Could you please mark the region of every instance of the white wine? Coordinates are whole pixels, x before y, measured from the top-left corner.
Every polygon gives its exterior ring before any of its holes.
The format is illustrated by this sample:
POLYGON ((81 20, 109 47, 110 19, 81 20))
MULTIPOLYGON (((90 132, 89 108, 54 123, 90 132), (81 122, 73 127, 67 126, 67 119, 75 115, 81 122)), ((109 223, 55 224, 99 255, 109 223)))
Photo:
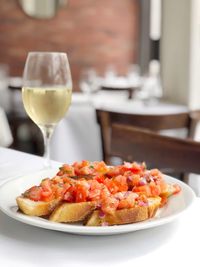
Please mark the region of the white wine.
POLYGON ((33 87, 23 87, 22 92, 22 97, 24 106, 27 113, 32 120, 39 126, 52 126, 56 124, 63 118, 69 107, 71 103, 71 98, 72 90, 68 88, 64 87, 37 88, 33 87))

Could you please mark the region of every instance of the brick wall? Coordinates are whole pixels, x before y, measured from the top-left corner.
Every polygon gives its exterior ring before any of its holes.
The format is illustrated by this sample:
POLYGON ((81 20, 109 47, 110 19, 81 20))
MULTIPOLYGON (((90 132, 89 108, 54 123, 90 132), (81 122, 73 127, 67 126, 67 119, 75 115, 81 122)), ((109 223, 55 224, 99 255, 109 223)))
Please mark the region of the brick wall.
POLYGON ((104 72, 107 65, 114 64, 120 73, 125 72, 129 63, 137 61, 138 37, 139 0, 69 0, 68 6, 59 10, 55 18, 48 20, 37 20, 27 17, 21 10, 17 0, 0 0, 1 5, 0 12, 0 63, 7 63, 10 67, 10 72, 12 76, 21 76, 24 64, 28 51, 63 51, 68 53, 71 67, 75 90, 78 90, 78 82, 81 70, 87 67, 95 67, 100 74, 104 72))

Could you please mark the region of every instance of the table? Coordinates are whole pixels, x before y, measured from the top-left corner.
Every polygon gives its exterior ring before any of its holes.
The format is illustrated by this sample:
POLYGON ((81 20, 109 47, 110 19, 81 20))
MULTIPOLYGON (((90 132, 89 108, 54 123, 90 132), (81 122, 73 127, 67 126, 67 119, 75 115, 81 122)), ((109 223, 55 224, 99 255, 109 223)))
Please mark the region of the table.
MULTIPOLYGON (((0 266, 13 267, 30 267, 34 266, 41 267, 53 267, 57 266, 62 267, 66 266, 75 267, 92 267, 103 266, 130 267, 137 266, 141 267, 145 266, 199 266, 200 262, 199 254, 200 220, 200 198, 197 199, 191 209, 180 218, 168 224, 150 229, 138 231, 131 233, 113 236, 84 236, 74 235, 37 228, 16 221, 12 219, 0 212, 0 266)), ((0 148, 0 182, 33 171, 41 169, 43 160, 39 157, 8 149, 0 148)), ((53 166, 60 166, 59 162, 52 162, 53 166)))

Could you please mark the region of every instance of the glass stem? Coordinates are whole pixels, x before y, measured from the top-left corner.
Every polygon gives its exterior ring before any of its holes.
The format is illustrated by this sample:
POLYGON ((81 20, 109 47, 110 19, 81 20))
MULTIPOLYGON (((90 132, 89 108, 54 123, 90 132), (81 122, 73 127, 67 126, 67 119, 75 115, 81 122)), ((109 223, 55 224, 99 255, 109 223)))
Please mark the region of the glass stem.
POLYGON ((51 167, 50 154, 50 141, 54 128, 54 126, 40 126, 41 131, 42 131, 44 142, 44 156, 43 154, 44 160, 44 166, 47 168, 51 167))

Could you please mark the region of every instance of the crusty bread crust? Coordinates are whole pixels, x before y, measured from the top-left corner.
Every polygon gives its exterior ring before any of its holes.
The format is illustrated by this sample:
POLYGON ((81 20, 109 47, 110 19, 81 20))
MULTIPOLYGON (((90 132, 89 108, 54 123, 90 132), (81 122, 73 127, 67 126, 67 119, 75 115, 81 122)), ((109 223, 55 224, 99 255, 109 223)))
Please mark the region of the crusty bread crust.
POLYGON ((113 225, 119 225, 124 224, 133 223, 146 220, 155 216, 156 212, 160 205, 161 201, 161 197, 153 197, 148 199, 149 205, 145 206, 135 207, 130 209, 126 209, 116 210, 114 213, 101 216, 101 211, 96 210, 96 203, 94 202, 68 203, 64 203, 59 200, 55 200, 48 202, 38 201, 38 202, 22 197, 17 197, 16 201, 19 207, 22 212, 28 215, 35 216, 49 216, 49 220, 54 222, 65 223, 75 222, 87 220, 85 224, 87 226, 92 226, 113 225))
POLYGON ((167 198, 174 194, 176 191, 175 187, 171 184, 167 184, 165 191, 163 192, 162 193, 160 196, 164 197, 168 197, 167 198))
POLYGON ((132 223, 143 221, 151 218, 154 217, 160 205, 161 200, 160 196, 155 198, 149 198, 149 206, 145 206, 135 207, 130 209, 126 209, 116 210, 114 213, 110 214, 106 214, 103 216, 101 216, 101 212, 97 210, 92 213, 92 214, 87 221, 85 225, 88 226, 92 226, 113 225, 118 225, 132 223))
POLYGON ((59 222, 75 222, 84 220, 95 208, 96 207, 96 203, 94 202, 82 202, 80 203, 64 203, 57 207, 50 216, 49 219, 50 221, 59 222))
POLYGON ((50 215, 55 208, 60 204, 60 200, 58 199, 53 200, 48 202, 40 201, 33 201, 27 198, 21 196, 16 198, 17 203, 20 210, 25 214, 32 216, 46 216, 50 215))
POLYGON ((158 195, 157 197, 152 197, 148 198, 148 204, 149 202, 148 211, 148 218, 153 218, 156 214, 156 213, 159 208, 161 204, 161 199, 158 195))
POLYGON ((86 226, 100 226, 105 224, 106 225, 115 225, 126 224, 141 221, 148 219, 148 208, 146 207, 137 207, 135 208, 127 209, 117 210, 112 214, 107 214, 103 217, 104 218, 100 217, 100 211, 94 211, 90 218, 88 220, 86 224, 86 226))

